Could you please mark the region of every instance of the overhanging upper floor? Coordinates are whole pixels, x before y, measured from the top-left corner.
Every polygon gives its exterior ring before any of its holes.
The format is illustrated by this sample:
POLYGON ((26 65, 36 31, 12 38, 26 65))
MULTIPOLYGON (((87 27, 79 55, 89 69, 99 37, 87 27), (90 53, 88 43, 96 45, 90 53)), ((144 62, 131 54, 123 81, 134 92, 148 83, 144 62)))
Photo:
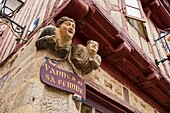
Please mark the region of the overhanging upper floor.
POLYGON ((156 25, 158 27, 161 29, 165 29, 170 27, 170 1, 168 0, 141 0, 141 2, 143 6, 144 10, 150 17, 156 25))

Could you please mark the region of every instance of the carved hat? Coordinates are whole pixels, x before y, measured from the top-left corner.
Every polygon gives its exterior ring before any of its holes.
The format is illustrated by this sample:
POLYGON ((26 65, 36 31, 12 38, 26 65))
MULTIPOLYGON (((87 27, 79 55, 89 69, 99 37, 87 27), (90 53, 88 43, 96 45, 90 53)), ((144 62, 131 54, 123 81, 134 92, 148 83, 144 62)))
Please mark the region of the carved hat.
POLYGON ((59 19, 56 23, 56 27, 60 27, 61 24, 66 21, 70 21, 75 23, 75 21, 73 19, 66 16, 63 16, 63 17, 59 19))

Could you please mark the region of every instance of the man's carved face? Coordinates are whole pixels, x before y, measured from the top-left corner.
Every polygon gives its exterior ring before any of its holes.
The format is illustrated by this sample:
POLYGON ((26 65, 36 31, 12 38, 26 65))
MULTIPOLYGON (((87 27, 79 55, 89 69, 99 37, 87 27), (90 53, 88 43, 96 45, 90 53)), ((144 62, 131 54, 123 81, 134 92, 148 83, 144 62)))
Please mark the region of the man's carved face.
POLYGON ((92 54, 96 54, 99 48, 98 46, 99 46, 98 42, 92 40, 88 43, 87 47, 88 51, 92 54))
POLYGON ((60 29, 60 33, 66 38, 70 40, 71 39, 72 39, 75 33, 75 23, 70 21, 65 21, 61 24, 60 29))

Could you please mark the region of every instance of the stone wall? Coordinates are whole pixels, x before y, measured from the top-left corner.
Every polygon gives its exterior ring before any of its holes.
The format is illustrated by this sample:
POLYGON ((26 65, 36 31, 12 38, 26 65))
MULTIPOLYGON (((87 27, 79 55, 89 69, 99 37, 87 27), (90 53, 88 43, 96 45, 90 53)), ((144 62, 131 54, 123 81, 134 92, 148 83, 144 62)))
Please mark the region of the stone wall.
MULTIPOLYGON (((89 74, 84 76, 84 80, 85 79, 87 83, 95 83, 94 88, 101 93, 102 93, 106 95, 111 98, 113 98, 109 95, 112 94, 118 99, 114 100, 120 102, 122 101, 126 102, 128 104, 133 107, 141 113, 155 113, 156 110, 150 105, 141 98, 134 93, 126 86, 122 84, 121 83, 121 82, 117 80, 112 77, 106 72, 101 68, 97 69, 99 70, 93 71, 93 72, 89 74), (128 95, 124 93, 123 88, 127 89, 128 93, 128 95), (124 99, 127 98, 129 98, 129 100, 128 102, 124 99), (106 92, 103 92, 104 91, 106 92)), ((112 76, 114 76, 113 74, 112 76)), ((157 113, 159 113, 158 111, 157 113)))
MULTIPOLYGON (((0 76, 2 79, 5 74, 7 78, 4 82, 1 78, 0 95, 0 113, 77 113, 79 112, 75 102, 72 98, 72 94, 62 90, 54 88, 45 84, 41 82, 39 73, 41 64, 42 64, 42 60, 44 56, 47 56, 54 57, 45 51, 38 51, 37 53, 35 46, 35 42, 38 36, 38 34, 34 36, 32 40, 22 47, 11 59, 4 67, 0 69, 0 76)), ((59 62, 58 67, 63 68, 68 71, 72 71, 71 69, 65 61, 64 63, 60 63, 59 62)))

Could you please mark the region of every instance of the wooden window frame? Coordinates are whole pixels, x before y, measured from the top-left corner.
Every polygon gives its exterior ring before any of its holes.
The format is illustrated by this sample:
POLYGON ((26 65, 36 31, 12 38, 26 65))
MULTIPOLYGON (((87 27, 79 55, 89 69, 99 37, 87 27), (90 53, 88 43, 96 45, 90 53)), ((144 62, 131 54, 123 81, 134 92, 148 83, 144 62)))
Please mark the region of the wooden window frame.
POLYGON ((144 16, 144 14, 140 0, 136 0, 138 4, 138 7, 140 8, 133 7, 135 6, 126 5, 125 0, 122 0, 122 3, 124 11, 125 16, 129 18, 132 18, 139 21, 146 22, 144 16), (141 18, 130 15, 127 13, 127 9, 126 6, 136 9, 139 9, 141 16, 141 18))
POLYGON ((98 111, 104 113, 117 113, 110 110, 106 107, 102 105, 102 102, 101 104, 96 102, 93 100, 89 98, 87 98, 86 102, 82 104, 83 106, 83 104, 88 106, 92 108, 92 112, 91 110, 92 113, 96 113, 96 111, 98 111))
MULTIPOLYGON (((87 106, 92 106, 98 110, 99 111, 105 113, 128 113, 126 112, 131 113, 135 113, 134 110, 137 111, 137 109, 132 106, 128 103, 120 99, 118 99, 118 97, 113 94, 102 88, 99 90, 101 91, 99 91, 94 88, 95 85, 96 84, 95 83, 91 83, 91 82, 86 84, 86 100, 84 104, 89 105, 87 106), (105 92, 104 94, 101 92, 105 92), (106 94, 108 95, 105 95, 106 94)), ((142 112, 137 112, 140 113, 142 112)))
POLYGON ((144 23, 146 23, 146 21, 143 10, 141 3, 141 1, 140 0, 136 0, 139 8, 135 7, 136 6, 126 5, 126 4, 125 0, 121 0, 122 2, 122 4, 124 15, 125 16, 127 21, 128 21, 130 25, 134 27, 138 33, 139 37, 143 37, 143 39, 144 39, 148 42, 149 42, 148 33, 145 26, 144 27, 144 23), (130 15, 128 15, 127 11, 126 6, 137 9, 140 11, 141 17, 141 18, 130 15), (133 25, 132 24, 128 19, 131 19, 142 23, 143 25, 142 24, 142 29, 139 29, 137 28, 133 25))
POLYGON ((138 33, 139 37, 143 37, 143 39, 145 39, 148 43, 150 41, 148 37, 148 33, 145 25, 144 26, 144 22, 142 21, 131 18, 128 17, 126 18, 130 25, 134 27, 138 33), (133 19, 135 21, 141 22, 142 26, 142 30, 143 32, 142 34, 138 28, 136 28, 131 22, 130 23, 128 19, 133 19))

